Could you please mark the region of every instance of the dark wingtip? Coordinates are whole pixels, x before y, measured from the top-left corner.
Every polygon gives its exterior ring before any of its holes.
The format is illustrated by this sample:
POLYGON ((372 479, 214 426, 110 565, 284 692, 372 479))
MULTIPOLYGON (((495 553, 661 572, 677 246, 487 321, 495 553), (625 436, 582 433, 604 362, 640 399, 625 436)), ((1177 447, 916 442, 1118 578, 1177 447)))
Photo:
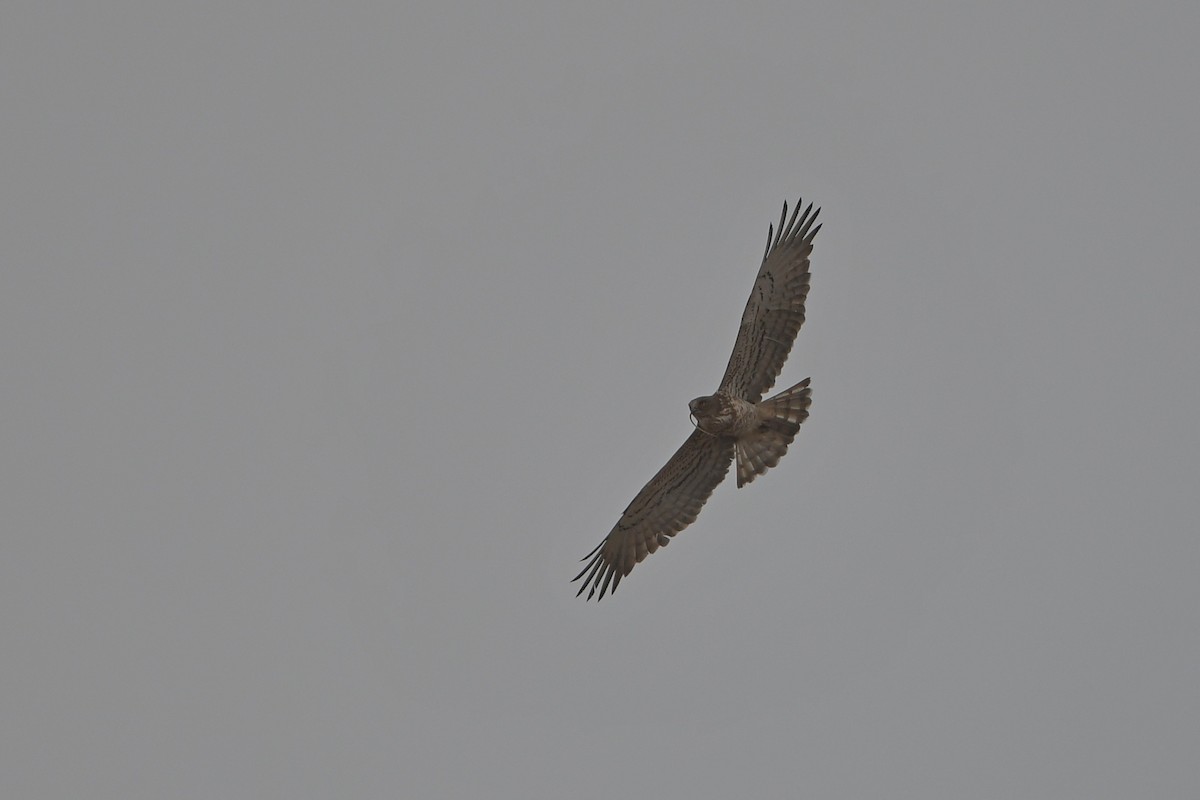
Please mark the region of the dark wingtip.
POLYGON ((820 228, 820 225, 812 226, 821 210, 811 201, 805 208, 802 198, 798 198, 789 220, 788 215, 789 202, 785 201, 778 227, 773 224, 769 226, 766 251, 764 253, 764 259, 769 255, 772 249, 778 246, 783 242, 789 242, 798 237, 802 237, 804 241, 811 243, 813 237, 820 228))
MULTIPOLYGON (((609 587, 609 582, 613 580, 615 569, 604 562, 602 550, 607 538, 581 560, 588 562, 581 571, 571 582, 583 580, 576 596, 581 596, 585 589, 589 591, 587 599, 591 601, 599 588, 601 600, 609 587)), ((620 579, 619 576, 612 584, 613 592, 620 579)))

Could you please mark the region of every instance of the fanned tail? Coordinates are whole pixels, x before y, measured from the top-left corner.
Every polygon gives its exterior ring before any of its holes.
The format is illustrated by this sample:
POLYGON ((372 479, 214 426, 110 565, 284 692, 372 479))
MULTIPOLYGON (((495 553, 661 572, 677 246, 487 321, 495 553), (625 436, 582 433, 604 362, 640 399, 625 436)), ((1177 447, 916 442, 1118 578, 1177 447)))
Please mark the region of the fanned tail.
POLYGON ((811 400, 810 378, 799 383, 757 404, 761 420, 755 432, 739 437, 735 445, 737 468, 737 486, 743 486, 776 465, 786 452, 804 420, 808 417, 811 400))

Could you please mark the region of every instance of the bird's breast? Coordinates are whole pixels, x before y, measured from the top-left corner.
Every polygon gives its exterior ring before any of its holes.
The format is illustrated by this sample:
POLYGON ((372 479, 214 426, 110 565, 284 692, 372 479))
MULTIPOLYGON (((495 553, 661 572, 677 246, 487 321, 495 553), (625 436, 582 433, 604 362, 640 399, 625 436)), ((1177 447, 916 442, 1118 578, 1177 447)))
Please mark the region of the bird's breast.
POLYGON ((760 422, 760 416, 756 405, 740 398, 730 398, 731 423, 728 431, 729 435, 739 436, 749 433, 757 429, 760 422))

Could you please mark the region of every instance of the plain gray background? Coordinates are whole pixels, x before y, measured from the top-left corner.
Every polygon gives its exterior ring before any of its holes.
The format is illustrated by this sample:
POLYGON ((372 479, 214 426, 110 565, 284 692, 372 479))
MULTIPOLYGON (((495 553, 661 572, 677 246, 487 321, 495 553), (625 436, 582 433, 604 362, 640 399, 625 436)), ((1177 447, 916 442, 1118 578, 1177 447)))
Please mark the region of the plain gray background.
POLYGON ((15 798, 603 797, 1182 798, 1200 795, 1200 461, 1197 232, 1200 213, 1200 11, 1195 3, 105 3, 5 3, 0 18, 3 131, 0 224, 0 542, 0 795, 15 798), (823 206, 807 322, 778 385, 813 376, 814 412, 782 465, 743 491, 722 484, 697 522, 599 604, 578 601, 569 580, 636 492, 689 433, 686 401, 716 388, 771 222, 798 194, 823 206))

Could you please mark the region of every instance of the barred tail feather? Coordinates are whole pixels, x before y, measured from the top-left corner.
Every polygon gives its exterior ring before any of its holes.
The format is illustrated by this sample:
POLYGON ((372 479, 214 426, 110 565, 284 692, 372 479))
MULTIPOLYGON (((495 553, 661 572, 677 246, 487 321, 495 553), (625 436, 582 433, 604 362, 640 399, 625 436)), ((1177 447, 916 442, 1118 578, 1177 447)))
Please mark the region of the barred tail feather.
POLYGON ((811 399, 810 378, 805 380, 761 402, 758 406, 761 421, 754 432, 740 436, 735 445, 737 468, 737 484, 740 488, 779 463, 798 431, 801 424, 808 416, 811 399))
POLYGON ((797 427, 808 417, 811 398, 810 377, 762 402, 758 405, 772 418, 794 423, 797 427))

